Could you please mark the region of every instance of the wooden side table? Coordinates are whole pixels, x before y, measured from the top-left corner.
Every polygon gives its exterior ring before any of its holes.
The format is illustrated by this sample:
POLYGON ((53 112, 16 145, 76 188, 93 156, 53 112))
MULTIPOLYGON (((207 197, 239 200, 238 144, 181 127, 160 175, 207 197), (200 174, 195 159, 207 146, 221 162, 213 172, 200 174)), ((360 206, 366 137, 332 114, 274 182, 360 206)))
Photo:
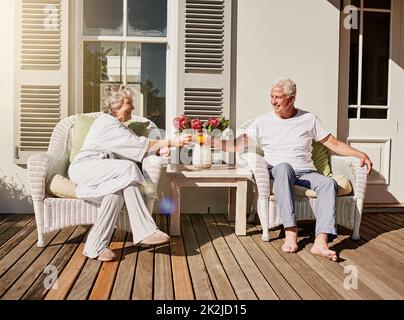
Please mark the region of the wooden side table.
POLYGON ((252 174, 248 168, 241 167, 234 165, 221 164, 215 165, 208 169, 195 169, 192 165, 172 164, 167 165, 167 174, 171 179, 172 199, 173 203, 170 221, 170 235, 177 236, 181 235, 180 226, 180 214, 181 188, 186 187, 224 187, 229 188, 228 207, 228 212, 229 218, 235 220, 235 231, 236 235, 246 235, 247 194, 247 181, 252 178, 252 174))

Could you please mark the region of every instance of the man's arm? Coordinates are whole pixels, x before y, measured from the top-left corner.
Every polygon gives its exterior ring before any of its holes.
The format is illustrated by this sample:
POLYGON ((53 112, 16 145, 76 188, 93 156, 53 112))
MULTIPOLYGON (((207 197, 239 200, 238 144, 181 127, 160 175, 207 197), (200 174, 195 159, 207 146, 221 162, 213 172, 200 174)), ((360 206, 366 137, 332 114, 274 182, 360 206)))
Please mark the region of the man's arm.
POLYGON ((320 142, 324 145, 329 149, 339 155, 346 156, 351 156, 356 157, 360 159, 360 165, 362 168, 365 164, 367 167, 367 174, 370 175, 373 165, 367 154, 360 151, 352 147, 345 143, 340 141, 331 134, 324 139, 320 142))
POLYGON ((235 140, 224 140, 212 137, 211 144, 216 148, 226 152, 242 152, 247 148, 252 145, 246 134, 242 134, 235 140))

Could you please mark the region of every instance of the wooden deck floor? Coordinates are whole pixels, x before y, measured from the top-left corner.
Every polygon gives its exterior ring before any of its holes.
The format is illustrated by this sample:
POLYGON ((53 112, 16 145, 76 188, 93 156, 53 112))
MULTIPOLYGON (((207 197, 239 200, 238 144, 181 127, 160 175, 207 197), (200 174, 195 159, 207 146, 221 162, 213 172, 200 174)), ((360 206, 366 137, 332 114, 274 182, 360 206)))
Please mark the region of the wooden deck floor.
MULTIPOLYGON (((254 299, 333 299, 404 299, 404 214, 365 214, 362 226, 362 239, 358 241, 350 240, 347 232, 339 228, 341 235, 333 246, 340 254, 340 263, 333 263, 309 253, 313 238, 313 223, 304 224, 300 233, 300 251, 296 254, 284 254, 281 249, 283 235, 280 230, 271 232, 272 240, 268 243, 262 242, 259 230, 254 226, 249 226, 249 235, 245 237, 235 236, 233 227, 223 215, 185 215, 181 216, 182 237, 174 237, 169 245, 150 248, 133 247, 130 234, 119 230, 115 232, 111 246, 120 257, 119 261, 106 263, 85 258, 82 254, 83 244, 88 228, 81 226, 56 232, 47 237, 49 245, 43 249, 36 246, 36 229, 33 215, 0 215, 0 299, 147 299, 166 300, 254 299), (344 289, 344 280, 355 273, 355 267, 359 277, 357 289, 344 289), (49 289, 54 273, 47 273, 58 270, 57 289, 49 289)), ((167 230, 168 222, 165 216, 156 216, 160 229, 167 230)))

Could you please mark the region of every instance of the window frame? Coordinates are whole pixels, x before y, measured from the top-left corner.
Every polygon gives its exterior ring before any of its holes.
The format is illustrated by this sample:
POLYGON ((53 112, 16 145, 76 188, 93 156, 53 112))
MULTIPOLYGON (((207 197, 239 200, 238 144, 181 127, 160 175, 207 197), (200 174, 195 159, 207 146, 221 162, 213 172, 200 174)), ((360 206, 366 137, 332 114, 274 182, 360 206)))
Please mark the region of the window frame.
MULTIPOLYGON (((347 119, 351 120, 390 120, 391 100, 391 67, 392 69, 391 60, 392 55, 393 19, 393 1, 390 9, 381 9, 365 8, 364 4, 366 0, 360 0, 360 8, 358 8, 359 18, 360 21, 359 28, 358 72, 358 79, 357 105, 352 105, 348 104, 348 109, 356 109, 357 113, 356 117, 347 119), (377 105, 362 105, 362 87, 363 59, 363 55, 364 45, 363 47, 364 35, 363 33, 364 29, 364 13, 367 12, 390 13, 390 22, 389 45, 388 77, 387 101, 387 105, 383 106, 377 105), (387 110, 387 118, 374 119, 362 118, 361 115, 361 109, 380 109, 387 110)), ((351 32, 349 32, 349 40, 350 42, 351 32)), ((350 63, 347 70, 350 70, 350 63)), ((348 84, 349 89, 350 84, 348 84)))
MULTIPOLYGON (((73 113, 83 113, 83 50, 85 41, 100 42, 116 42, 123 43, 123 57, 127 56, 127 47, 128 43, 166 44, 166 90, 165 94, 166 100, 166 117, 165 121, 166 127, 165 131, 170 135, 173 131, 171 121, 176 115, 177 98, 178 60, 178 35, 179 5, 177 0, 167 0, 167 33, 166 37, 156 37, 128 36, 126 27, 128 19, 126 10, 128 0, 123 0, 124 11, 123 20, 123 36, 89 36, 83 35, 83 0, 74 0, 71 4, 71 9, 74 14, 71 22, 74 27, 71 38, 74 50, 74 54, 72 58, 74 61, 71 71, 72 75, 71 80, 71 84, 75 93, 71 99, 75 102, 74 107, 70 109, 73 113)), ((122 63, 122 68, 126 69, 127 60, 123 58, 122 63)), ((126 84, 126 71, 123 76, 123 83, 126 84)))

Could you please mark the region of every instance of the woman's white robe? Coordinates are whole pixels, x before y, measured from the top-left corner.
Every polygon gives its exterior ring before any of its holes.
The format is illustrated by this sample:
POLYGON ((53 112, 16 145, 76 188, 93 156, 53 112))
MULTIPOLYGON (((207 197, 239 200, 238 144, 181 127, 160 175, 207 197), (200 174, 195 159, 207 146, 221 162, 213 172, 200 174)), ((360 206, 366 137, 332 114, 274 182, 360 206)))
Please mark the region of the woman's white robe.
POLYGON ((78 155, 74 159, 69 168, 69 178, 77 184, 76 192, 76 196, 83 199, 100 201, 105 195, 114 193, 130 185, 136 185, 144 183, 144 178, 140 170, 135 162, 141 162, 148 148, 149 140, 145 137, 140 137, 135 134, 129 129, 118 121, 118 119, 108 114, 103 114, 94 121, 87 135, 78 155))

